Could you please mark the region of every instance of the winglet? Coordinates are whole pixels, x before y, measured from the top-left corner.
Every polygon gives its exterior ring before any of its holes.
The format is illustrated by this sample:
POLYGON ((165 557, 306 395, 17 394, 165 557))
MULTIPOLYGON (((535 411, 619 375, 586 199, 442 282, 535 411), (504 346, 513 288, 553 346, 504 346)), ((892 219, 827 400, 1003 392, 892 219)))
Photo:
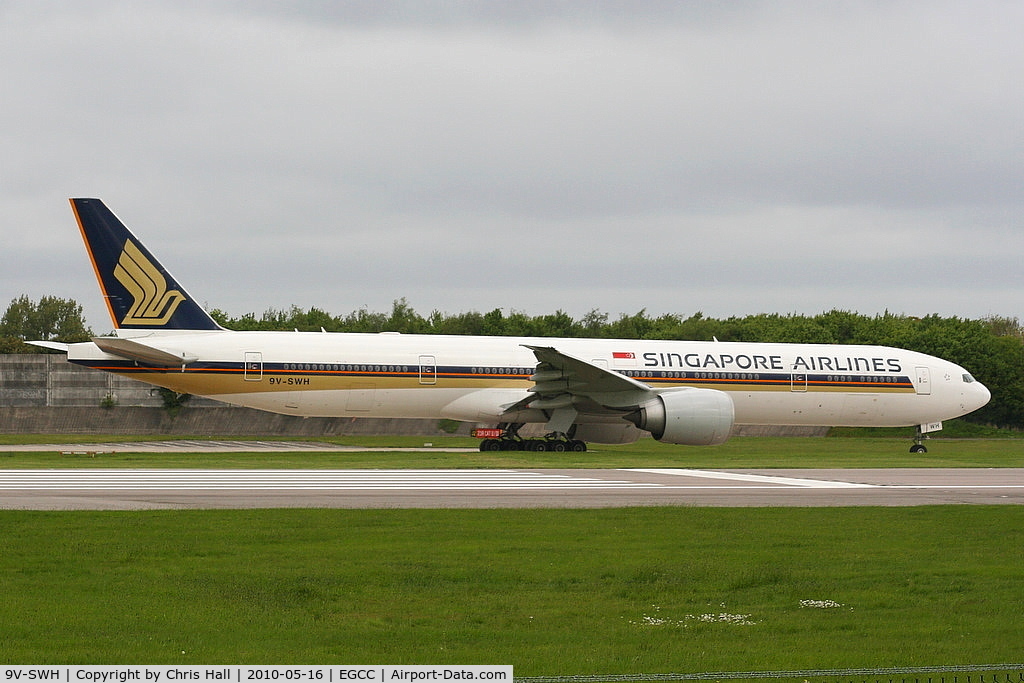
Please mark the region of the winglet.
POLYGON ((71 198, 71 203, 114 325, 120 329, 169 330, 217 330, 222 329, 185 291, 169 273, 106 206, 99 199, 71 198))

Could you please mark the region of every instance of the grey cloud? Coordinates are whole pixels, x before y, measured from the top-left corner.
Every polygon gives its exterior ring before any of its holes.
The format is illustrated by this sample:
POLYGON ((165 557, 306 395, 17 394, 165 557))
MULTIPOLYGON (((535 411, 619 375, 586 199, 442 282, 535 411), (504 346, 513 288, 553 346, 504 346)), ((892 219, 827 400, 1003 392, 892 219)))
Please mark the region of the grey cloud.
POLYGON ((607 310, 722 314, 831 307, 1019 315, 1024 299, 1011 263, 1024 246, 1020 188, 1024 183, 1019 117, 1024 101, 1024 11, 1015 3, 716 3, 180 3, 58 2, 0 4, 0 57, 7 68, 0 89, 0 143, 5 151, 0 184, 7 252, 0 275, 0 299, 51 294, 91 301, 96 295, 87 266, 65 269, 64 250, 81 250, 65 197, 85 194, 103 197, 199 299, 234 313, 313 304, 340 314, 364 304, 381 309, 403 295, 420 311, 504 308, 533 312, 607 310), (62 268, 41 278, 33 255, 59 242, 62 268))

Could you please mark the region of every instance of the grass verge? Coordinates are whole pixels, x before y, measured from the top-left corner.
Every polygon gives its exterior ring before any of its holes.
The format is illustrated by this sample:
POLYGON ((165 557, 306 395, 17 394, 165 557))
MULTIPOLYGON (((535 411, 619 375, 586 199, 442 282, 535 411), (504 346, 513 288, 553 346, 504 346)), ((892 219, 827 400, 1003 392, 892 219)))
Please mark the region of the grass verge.
MULTIPOLYGON (((0 469, 27 468, 106 467, 363 468, 615 468, 644 467, 719 468, 869 468, 894 467, 1024 467, 1024 450, 1019 439, 930 439, 928 454, 909 454, 909 441, 886 438, 737 437, 718 447, 691 447, 663 444, 648 438, 623 446, 594 445, 587 453, 476 452, 444 452, 442 448, 473 448, 477 443, 475 439, 436 437, 428 440, 437 448, 423 452, 362 452, 358 451, 218 453, 137 453, 116 451, 90 456, 66 456, 56 452, 6 452, 0 444, 0 469)), ((426 440, 413 437, 363 437, 338 441, 349 446, 380 448, 422 448, 426 440)))
POLYGON ((0 512, 4 547, 0 560, 0 660, 4 663, 328 663, 515 664, 517 676, 588 674, 788 670, 992 663, 1019 659, 1024 627, 1019 615, 1024 547, 1024 507, 952 507, 782 509, 646 508, 595 510, 342 510, 51 512, 0 512))

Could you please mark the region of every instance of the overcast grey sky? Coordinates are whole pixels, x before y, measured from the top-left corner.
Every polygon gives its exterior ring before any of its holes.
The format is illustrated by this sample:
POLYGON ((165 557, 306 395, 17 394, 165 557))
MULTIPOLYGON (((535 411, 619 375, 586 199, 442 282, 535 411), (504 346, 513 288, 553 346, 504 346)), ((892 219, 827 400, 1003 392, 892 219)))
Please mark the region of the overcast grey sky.
POLYGON ((236 315, 298 305, 343 314, 362 308, 386 312, 402 296, 420 313, 513 310, 539 315, 562 309, 577 317, 597 308, 616 319, 621 313, 734 315, 825 311, 1024 317, 1024 3, 1014 2, 429 2, 251 1, 143 2, 0 0, 0 307, 18 295, 74 297, 97 333, 111 329, 66 198, 101 197, 200 302, 236 315))

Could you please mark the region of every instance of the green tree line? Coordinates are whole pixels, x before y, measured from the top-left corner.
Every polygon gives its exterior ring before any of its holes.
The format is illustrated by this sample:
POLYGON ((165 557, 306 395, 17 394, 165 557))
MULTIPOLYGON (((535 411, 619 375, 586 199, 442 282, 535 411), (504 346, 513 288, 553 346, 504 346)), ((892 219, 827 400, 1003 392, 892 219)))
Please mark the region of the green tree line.
MULTIPOLYGON (((454 314, 435 311, 427 316, 419 315, 404 298, 394 301, 390 313, 374 312, 364 309, 337 316, 317 308, 269 309, 258 317, 254 312, 234 318, 220 310, 211 310, 211 316, 226 328, 237 330, 285 330, 374 333, 389 332, 432 334, 697 340, 847 344, 874 344, 909 349, 943 358, 964 366, 992 391, 993 398, 989 405, 969 416, 970 421, 1024 429, 1024 329, 1017 318, 993 316, 979 320, 933 315, 918 317, 886 313, 870 316, 837 309, 815 315, 787 314, 761 314, 717 319, 698 312, 688 316, 676 314, 649 315, 645 310, 611 319, 608 314, 595 309, 577 319, 563 311, 537 316, 499 309, 484 313, 474 311, 454 314)), ((86 340, 92 335, 81 320, 81 307, 72 301, 46 297, 37 304, 23 297, 14 300, 0 321, 0 351, 8 353, 38 352, 43 350, 20 343, 26 339, 86 340)))
POLYGON ((12 300, 0 321, 0 353, 36 353, 47 352, 43 349, 25 344, 25 340, 73 342, 88 341, 93 332, 85 325, 81 305, 72 300, 49 296, 44 296, 37 302, 24 295, 12 300))

